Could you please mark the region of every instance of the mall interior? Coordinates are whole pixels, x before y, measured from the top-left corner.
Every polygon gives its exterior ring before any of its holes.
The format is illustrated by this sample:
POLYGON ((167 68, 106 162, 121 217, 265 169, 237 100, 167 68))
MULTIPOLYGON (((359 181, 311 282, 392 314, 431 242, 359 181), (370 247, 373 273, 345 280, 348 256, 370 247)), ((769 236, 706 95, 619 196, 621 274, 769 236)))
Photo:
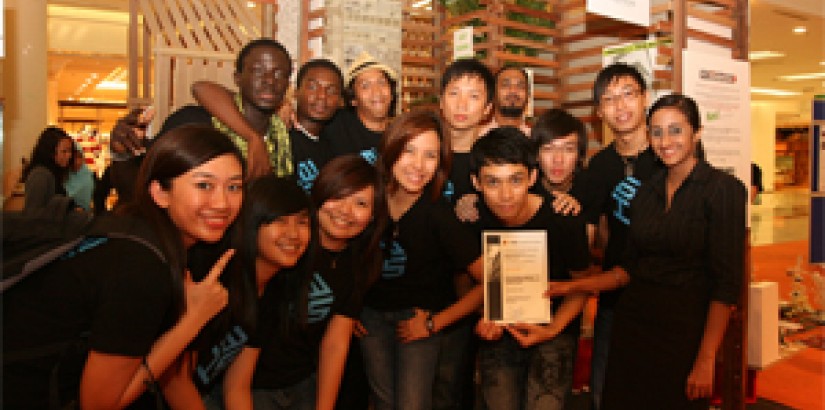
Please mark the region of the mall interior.
MULTIPOLYGON (((130 24, 135 24, 146 3, 164 3, 148 0, 0 0, 3 8, 0 35, 0 112, 4 201, 19 193, 21 164, 29 154, 36 137, 46 124, 65 128, 83 148, 87 163, 94 172, 102 172, 109 160, 108 138, 115 121, 135 105, 151 105, 158 75, 152 61, 160 51, 145 46, 143 31, 130 47, 130 24), (140 76, 129 71, 139 69, 140 76)), ((776 281, 781 308, 787 310, 803 293, 813 310, 825 308, 824 289, 813 284, 813 272, 825 273, 825 265, 809 263, 811 229, 825 229, 811 225, 811 175, 812 135, 812 104, 817 95, 825 97, 825 3, 821 0, 749 0, 747 54, 750 65, 750 138, 751 160, 761 168, 764 188, 750 207, 751 281, 776 281)), ((768 409, 825 409, 825 333, 821 324, 800 323, 782 315, 779 319, 779 356, 754 370, 748 407, 768 409)), ((268 12, 290 8, 293 0, 225 1, 246 8, 246 16, 254 23, 266 24, 268 12)), ((405 1, 405 8, 430 8, 433 0, 405 1)))

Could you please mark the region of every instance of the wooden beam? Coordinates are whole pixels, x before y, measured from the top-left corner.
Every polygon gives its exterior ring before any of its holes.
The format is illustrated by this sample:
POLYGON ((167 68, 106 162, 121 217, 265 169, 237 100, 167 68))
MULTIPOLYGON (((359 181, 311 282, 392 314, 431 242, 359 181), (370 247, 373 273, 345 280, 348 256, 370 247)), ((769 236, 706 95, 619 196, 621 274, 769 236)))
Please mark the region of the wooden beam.
POLYGON ((543 58, 532 57, 512 54, 502 51, 495 51, 491 53, 492 57, 503 62, 513 62, 527 64, 531 66, 534 66, 550 68, 557 68, 561 65, 556 61, 543 59, 543 58))

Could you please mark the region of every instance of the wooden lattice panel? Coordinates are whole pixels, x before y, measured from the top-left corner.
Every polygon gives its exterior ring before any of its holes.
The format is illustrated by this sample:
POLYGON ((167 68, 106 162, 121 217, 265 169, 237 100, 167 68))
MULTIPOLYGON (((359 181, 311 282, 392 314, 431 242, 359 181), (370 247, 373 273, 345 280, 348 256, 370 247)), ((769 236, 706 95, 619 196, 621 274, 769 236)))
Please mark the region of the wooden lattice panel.
POLYGON ((437 5, 429 8, 421 7, 413 8, 412 4, 419 0, 404 0, 402 27, 402 46, 401 97, 401 107, 405 112, 412 106, 435 103, 438 94, 440 73, 443 69, 440 51, 440 28, 441 14, 437 5))

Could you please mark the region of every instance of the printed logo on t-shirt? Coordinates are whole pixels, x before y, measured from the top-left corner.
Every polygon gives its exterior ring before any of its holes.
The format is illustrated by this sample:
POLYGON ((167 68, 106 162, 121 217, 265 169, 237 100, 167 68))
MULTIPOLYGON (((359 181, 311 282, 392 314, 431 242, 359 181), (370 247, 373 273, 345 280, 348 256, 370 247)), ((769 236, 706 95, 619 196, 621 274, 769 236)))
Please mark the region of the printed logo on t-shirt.
POLYGON ((443 195, 448 201, 452 202, 453 198, 455 194, 455 187, 452 181, 448 179, 445 183, 444 188, 443 195))
POLYGON ((245 333, 241 327, 236 325, 227 333, 225 337, 212 347, 209 351, 211 354, 211 360, 207 362, 206 360, 200 360, 196 367, 195 372, 200 382, 205 386, 209 385, 231 364, 235 357, 239 354, 243 347, 249 339, 248 335, 245 333))
MULTIPOLYGON (((383 262, 382 277, 386 279, 391 279, 400 277, 404 275, 407 258, 406 252, 402 246, 398 242, 394 240, 388 256, 383 262)), ((382 241, 382 248, 385 248, 385 244, 382 241)))
POLYGON ((296 171, 298 185, 308 193, 310 192, 314 182, 319 173, 319 169, 312 159, 308 159, 300 162, 297 165, 297 173, 296 171))
POLYGON ((625 225, 630 225, 629 210, 630 204, 632 200, 636 195, 641 184, 641 181, 632 176, 627 176, 615 186, 612 195, 616 202, 616 208, 613 212, 614 216, 625 225))
POLYGON ((363 150, 359 153, 364 159, 372 165, 375 165, 376 162, 378 157, 377 149, 374 147, 371 148, 363 150))
POLYGON ((328 317, 334 300, 334 295, 332 289, 318 272, 315 272, 310 287, 308 305, 307 318, 309 323, 317 323, 328 317))

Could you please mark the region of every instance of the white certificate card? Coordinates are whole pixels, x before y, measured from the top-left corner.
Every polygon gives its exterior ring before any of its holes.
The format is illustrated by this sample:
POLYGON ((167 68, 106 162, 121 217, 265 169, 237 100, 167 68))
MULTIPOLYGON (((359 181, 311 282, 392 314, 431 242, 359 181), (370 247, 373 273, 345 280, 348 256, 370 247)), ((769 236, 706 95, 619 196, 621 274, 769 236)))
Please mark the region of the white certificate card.
POLYGON ((529 231, 485 231, 482 236, 484 263, 484 319, 501 324, 524 323, 550 323, 552 319, 550 300, 542 295, 547 289, 548 274, 547 238, 546 231, 541 230, 529 231))

